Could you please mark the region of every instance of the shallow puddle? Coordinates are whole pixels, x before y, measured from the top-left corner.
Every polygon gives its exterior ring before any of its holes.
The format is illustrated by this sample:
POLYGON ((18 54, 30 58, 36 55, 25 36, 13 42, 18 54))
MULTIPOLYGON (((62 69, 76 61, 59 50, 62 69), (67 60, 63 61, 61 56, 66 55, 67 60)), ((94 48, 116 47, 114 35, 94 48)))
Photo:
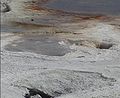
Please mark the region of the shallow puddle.
POLYGON ((34 35, 33 36, 27 35, 29 36, 24 36, 24 37, 18 40, 13 42, 13 43, 6 46, 5 49, 9 51, 24 52, 34 52, 38 54, 53 56, 63 56, 67 53, 68 53, 72 50, 68 47, 70 46, 66 44, 67 45, 62 45, 58 43, 62 41, 61 39, 54 38, 56 37, 41 35, 38 36, 34 35))

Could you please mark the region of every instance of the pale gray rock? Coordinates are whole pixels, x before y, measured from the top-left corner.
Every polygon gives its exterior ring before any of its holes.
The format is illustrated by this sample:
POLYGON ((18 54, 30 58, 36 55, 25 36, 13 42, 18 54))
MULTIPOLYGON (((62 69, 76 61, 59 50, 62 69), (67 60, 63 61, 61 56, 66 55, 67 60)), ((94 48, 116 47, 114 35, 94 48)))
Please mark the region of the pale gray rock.
POLYGON ((30 97, 33 98, 43 98, 41 96, 37 94, 37 95, 30 97))

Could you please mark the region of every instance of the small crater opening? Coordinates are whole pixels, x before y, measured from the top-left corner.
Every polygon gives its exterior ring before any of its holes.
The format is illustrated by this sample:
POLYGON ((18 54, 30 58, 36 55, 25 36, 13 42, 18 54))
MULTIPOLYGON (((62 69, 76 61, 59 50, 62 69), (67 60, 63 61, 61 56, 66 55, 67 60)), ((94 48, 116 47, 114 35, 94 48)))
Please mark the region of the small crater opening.
POLYGON ((109 42, 99 42, 87 40, 69 40, 67 41, 71 44, 74 44, 78 46, 92 47, 94 48, 103 49, 111 49, 109 48, 113 47, 114 44, 109 42))
POLYGON ((27 88, 29 91, 29 93, 26 93, 24 97, 25 98, 31 98, 33 96, 40 95, 40 98, 54 98, 54 97, 46 93, 44 93, 44 92, 34 88, 35 89, 27 88))
POLYGON ((109 49, 114 46, 113 45, 112 43, 101 43, 95 48, 102 49, 109 49))

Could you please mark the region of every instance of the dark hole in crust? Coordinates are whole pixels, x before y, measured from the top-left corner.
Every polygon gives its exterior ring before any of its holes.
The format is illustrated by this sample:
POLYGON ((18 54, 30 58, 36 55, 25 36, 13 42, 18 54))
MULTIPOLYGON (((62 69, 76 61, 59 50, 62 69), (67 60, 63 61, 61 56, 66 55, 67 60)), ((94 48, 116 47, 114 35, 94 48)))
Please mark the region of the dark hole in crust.
POLYGON ((31 21, 34 21, 34 19, 31 19, 31 21))
POLYGON ((11 10, 10 6, 6 3, 0 3, 1 11, 3 13, 5 13, 11 11, 11 10))
POLYGON ((29 90, 29 94, 25 94, 24 98, 31 98, 31 96, 34 96, 38 94, 39 95, 43 98, 54 98, 54 97, 46 93, 44 93, 44 92, 37 89, 26 88, 29 90))
POLYGON ((114 45, 111 43, 101 43, 95 48, 104 49, 109 49, 114 45))

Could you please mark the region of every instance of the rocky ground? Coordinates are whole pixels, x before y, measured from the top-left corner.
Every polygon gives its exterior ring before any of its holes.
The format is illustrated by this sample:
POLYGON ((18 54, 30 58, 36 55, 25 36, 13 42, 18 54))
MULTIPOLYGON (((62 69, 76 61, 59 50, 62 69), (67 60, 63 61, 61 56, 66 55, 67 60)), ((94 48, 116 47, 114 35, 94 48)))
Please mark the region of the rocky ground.
MULTIPOLYGON (((39 8, 36 5, 37 1, 26 0, 1 0, 1 14, 2 18, 1 25, 2 29, 1 36, 1 92, 1 98, 60 98, 120 98, 120 17, 118 16, 90 15, 82 15, 72 14, 60 11, 53 10, 41 8, 39 8)), ((47 2, 47 0, 40 0, 39 3, 43 2, 47 2)))

